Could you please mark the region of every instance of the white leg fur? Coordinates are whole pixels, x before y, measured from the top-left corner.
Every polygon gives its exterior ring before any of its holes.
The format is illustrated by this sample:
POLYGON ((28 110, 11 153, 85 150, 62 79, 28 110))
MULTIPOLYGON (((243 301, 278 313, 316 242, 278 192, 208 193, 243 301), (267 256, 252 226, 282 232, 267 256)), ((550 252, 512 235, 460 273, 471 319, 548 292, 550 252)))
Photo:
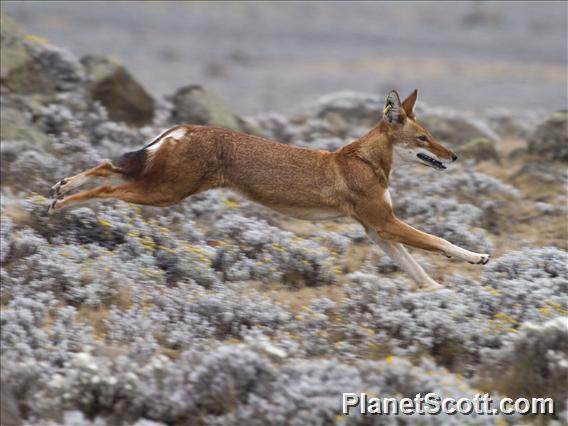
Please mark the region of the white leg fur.
POLYGON ((420 278, 421 286, 425 288, 441 288, 442 286, 429 276, 419 264, 415 260, 407 250, 402 243, 392 243, 395 244, 406 260, 413 268, 415 272, 420 278))
POLYGON ((489 260, 490 256, 487 254, 482 254, 469 251, 448 242, 447 241, 447 246, 444 251, 450 257, 455 257, 473 264, 486 264, 489 260))
POLYGON ((85 175, 84 173, 80 173, 80 174, 70 177, 64 179, 58 182, 52 186, 50 192, 50 196, 55 197, 60 197, 70 191, 86 184, 90 180, 95 178, 91 177, 85 175))
POLYGON ((381 239, 374 231, 370 230, 366 233, 371 240, 377 244, 402 270, 408 274, 418 287, 429 287, 431 288, 442 287, 431 278, 430 278, 420 265, 416 262, 406 250, 402 244, 381 239))

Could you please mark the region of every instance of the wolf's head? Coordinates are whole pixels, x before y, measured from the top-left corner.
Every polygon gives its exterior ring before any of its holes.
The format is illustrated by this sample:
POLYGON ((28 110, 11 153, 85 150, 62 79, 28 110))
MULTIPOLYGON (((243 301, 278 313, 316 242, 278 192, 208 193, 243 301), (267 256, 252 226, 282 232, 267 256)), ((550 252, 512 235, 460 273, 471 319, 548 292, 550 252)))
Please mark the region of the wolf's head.
POLYGON ((383 112, 383 120, 386 124, 389 138, 393 145, 393 163, 416 163, 432 167, 438 170, 445 170, 448 164, 457 160, 457 155, 436 141, 427 129, 416 120, 413 110, 417 97, 417 90, 414 90, 402 103, 397 92, 393 90, 388 94, 383 112))

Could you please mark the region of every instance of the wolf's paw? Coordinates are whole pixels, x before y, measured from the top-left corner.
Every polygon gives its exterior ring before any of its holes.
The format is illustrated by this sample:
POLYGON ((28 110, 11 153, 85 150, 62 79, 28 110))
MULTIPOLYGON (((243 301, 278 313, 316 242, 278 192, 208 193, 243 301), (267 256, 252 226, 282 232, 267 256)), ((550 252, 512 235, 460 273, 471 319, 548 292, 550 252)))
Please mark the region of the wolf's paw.
POLYGON ((58 207, 57 204, 61 201, 58 199, 54 199, 50 204, 47 211, 48 215, 52 215, 58 207))
POLYGON ((420 286, 420 290, 427 291, 433 291, 438 290, 444 288, 444 287, 430 277, 427 277, 427 281, 426 279, 420 286))
POLYGON ((472 258, 472 260, 468 262, 472 264, 482 264, 484 265, 488 263, 490 259, 490 255, 488 254, 477 254, 476 252, 472 258))
POLYGON ((51 187, 49 194, 50 198, 58 198, 70 190, 72 189, 68 186, 69 180, 68 178, 64 178, 51 187))

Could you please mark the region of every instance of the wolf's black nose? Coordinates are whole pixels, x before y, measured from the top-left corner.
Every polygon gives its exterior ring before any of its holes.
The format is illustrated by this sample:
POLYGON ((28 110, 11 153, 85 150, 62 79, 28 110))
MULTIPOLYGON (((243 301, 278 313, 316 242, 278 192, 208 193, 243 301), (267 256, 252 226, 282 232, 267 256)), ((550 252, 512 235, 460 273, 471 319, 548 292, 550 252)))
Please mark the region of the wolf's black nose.
POLYGON ((459 157, 455 154, 453 154, 452 157, 452 161, 455 162, 458 158, 459 157))

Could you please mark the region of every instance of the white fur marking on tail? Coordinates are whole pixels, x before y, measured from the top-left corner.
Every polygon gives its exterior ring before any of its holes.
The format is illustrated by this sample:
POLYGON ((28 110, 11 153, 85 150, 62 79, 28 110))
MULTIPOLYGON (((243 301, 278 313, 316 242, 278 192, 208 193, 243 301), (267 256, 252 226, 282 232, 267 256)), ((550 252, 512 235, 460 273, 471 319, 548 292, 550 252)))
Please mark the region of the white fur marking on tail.
POLYGON ((171 137, 177 140, 181 139, 187 133, 186 129, 182 128, 179 128, 172 132, 173 133, 168 134, 168 137, 171 137))
POLYGON ((169 128, 164 130, 147 145, 146 148, 149 147, 158 142, 163 138, 163 136, 172 131, 172 128, 169 128))
POLYGON ((186 134, 187 130, 182 127, 175 127, 166 130, 159 135, 150 145, 145 148, 146 152, 146 157, 144 171, 143 173, 145 173, 151 165, 154 157, 166 139, 171 138, 178 140, 182 138, 186 134))
POLYGON ((186 133, 186 129, 182 128, 178 128, 174 130, 169 129, 162 133, 157 140, 145 149, 149 152, 150 156, 151 155, 155 154, 160 148, 166 139, 171 138, 178 140, 182 138, 186 133))

